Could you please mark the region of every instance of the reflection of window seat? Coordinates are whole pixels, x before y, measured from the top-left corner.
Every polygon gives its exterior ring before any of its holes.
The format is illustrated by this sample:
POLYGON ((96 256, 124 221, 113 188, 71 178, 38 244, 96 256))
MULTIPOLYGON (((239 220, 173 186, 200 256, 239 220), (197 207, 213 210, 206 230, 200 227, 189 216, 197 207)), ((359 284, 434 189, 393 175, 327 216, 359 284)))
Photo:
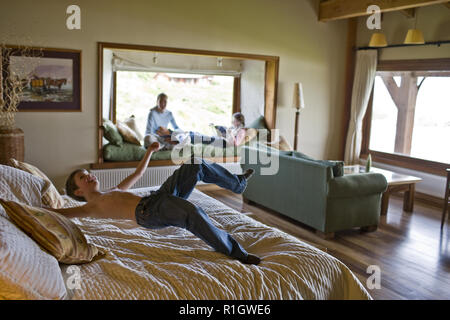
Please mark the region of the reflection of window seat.
MULTIPOLYGON (((141 146, 125 143, 120 147, 110 144, 106 144, 103 148, 103 158, 104 162, 92 164, 90 165, 91 169, 103 169, 126 168, 136 167, 146 152, 146 149, 141 146)), ((224 149, 222 148, 216 148, 206 145, 199 144, 191 147, 191 152, 204 158, 205 159, 216 162, 239 162, 239 155, 241 147, 236 148, 232 147, 224 149)), ((171 158, 171 151, 159 151, 153 153, 149 166, 168 166, 178 164, 176 158, 174 163, 171 158)), ((183 158, 183 153, 181 152, 179 157, 183 158)))
MULTIPOLYGON (((122 147, 119 147, 112 144, 108 144, 103 147, 103 155, 104 161, 120 162, 135 161, 139 161, 144 157, 146 150, 144 147, 128 143, 124 143, 122 147)), ((239 148, 234 147, 224 148, 219 148, 207 145, 197 144, 190 147, 190 152, 199 156, 203 156, 207 158, 214 157, 233 157, 239 154, 239 148)), ((166 150, 153 153, 151 160, 170 160, 173 151, 166 150)), ((183 157, 186 150, 181 149, 179 153, 174 151, 174 154, 183 157)))
MULTIPOLYGON (((123 142, 122 148, 108 142, 104 138, 105 143, 100 151, 98 163, 94 163, 89 166, 93 169, 136 168, 139 162, 145 154, 146 149, 141 146, 123 142)), ((211 161, 222 163, 230 163, 232 162, 239 163, 240 159, 239 155, 242 146, 236 147, 230 147, 226 148, 214 147, 210 145, 197 144, 191 147, 191 153, 211 161)), ((247 132, 244 145, 253 145, 256 141, 258 136, 262 140, 268 139, 270 133, 265 125, 265 121, 263 115, 248 126, 247 132)), ((176 158, 173 162, 171 155, 173 151, 159 151, 153 153, 149 167, 164 166, 169 166, 181 163, 176 158)), ((180 158, 183 158, 183 154, 181 153, 180 158)), ((191 155, 184 157, 186 159, 191 155)))

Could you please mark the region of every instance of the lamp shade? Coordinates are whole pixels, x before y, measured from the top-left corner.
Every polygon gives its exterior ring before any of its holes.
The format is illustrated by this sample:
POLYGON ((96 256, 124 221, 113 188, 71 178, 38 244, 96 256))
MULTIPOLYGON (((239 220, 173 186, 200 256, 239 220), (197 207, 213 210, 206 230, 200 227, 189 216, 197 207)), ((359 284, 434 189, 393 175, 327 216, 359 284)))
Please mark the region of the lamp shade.
POLYGON ((409 29, 406 36, 404 43, 405 44, 424 44, 425 42, 422 31, 421 31, 417 29, 409 29))
POLYGON ((382 33, 373 33, 370 40, 369 47, 386 47, 387 45, 387 43, 385 35, 382 33))
POLYGON ((303 95, 303 91, 302 84, 300 83, 295 83, 294 86, 293 106, 293 107, 300 110, 300 108, 304 109, 305 107, 303 95))

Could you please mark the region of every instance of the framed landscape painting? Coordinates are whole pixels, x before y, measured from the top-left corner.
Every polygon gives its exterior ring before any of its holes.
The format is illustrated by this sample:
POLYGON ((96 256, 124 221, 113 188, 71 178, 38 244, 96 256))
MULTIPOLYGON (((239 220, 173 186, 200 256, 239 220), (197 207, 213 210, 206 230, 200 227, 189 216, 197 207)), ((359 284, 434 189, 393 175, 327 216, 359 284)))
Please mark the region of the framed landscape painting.
POLYGON ((11 70, 21 79, 23 86, 18 107, 18 111, 54 111, 77 112, 81 111, 81 51, 77 50, 40 48, 33 48, 34 54, 23 56, 19 50, 10 56, 9 62, 11 70))

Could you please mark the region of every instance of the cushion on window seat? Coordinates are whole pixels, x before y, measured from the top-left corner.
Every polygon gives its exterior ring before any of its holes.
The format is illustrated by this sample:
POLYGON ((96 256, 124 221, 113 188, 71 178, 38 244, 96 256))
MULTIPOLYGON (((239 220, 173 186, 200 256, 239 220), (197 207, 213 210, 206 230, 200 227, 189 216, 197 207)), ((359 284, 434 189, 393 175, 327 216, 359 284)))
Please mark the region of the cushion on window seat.
POLYGON ((122 146, 124 141, 122 136, 119 132, 115 124, 111 121, 107 119, 103 119, 103 126, 102 124, 104 138, 110 142, 111 143, 117 146, 122 146))
POLYGON ((125 142, 121 145, 123 146, 118 146, 110 143, 106 144, 103 148, 103 157, 105 161, 121 161, 125 162, 132 161, 137 161, 143 158, 146 152, 146 150, 144 147, 129 143, 125 142))

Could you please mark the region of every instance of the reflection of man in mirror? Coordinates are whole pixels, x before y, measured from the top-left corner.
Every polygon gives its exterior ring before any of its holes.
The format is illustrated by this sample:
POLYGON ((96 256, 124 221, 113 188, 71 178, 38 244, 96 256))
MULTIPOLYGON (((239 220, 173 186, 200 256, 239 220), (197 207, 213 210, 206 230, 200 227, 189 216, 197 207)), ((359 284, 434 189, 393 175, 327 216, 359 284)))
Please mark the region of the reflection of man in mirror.
POLYGON ((157 97, 157 105, 151 109, 148 115, 147 123, 144 140, 144 145, 146 148, 154 142, 160 143, 161 147, 167 149, 171 149, 176 142, 172 142, 170 137, 172 130, 168 130, 167 136, 159 135, 158 132, 162 128, 168 128, 168 125, 171 124, 173 130, 177 130, 179 128, 171 111, 166 109, 168 97, 165 93, 160 93, 157 97))

